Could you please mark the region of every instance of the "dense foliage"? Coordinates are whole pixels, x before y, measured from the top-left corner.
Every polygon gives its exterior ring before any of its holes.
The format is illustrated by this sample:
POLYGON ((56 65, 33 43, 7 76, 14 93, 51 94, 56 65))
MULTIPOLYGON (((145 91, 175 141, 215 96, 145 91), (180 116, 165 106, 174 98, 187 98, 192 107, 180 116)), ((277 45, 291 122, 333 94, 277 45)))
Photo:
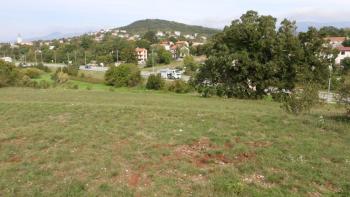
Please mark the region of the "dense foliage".
POLYGON ((21 74, 17 68, 13 64, 5 62, 1 60, 0 61, 0 88, 3 87, 14 85, 18 82, 21 77, 21 74))
POLYGON ((294 89, 297 83, 308 81, 308 82, 321 83, 325 82, 329 73, 328 67, 334 64, 334 51, 324 45, 325 41, 315 28, 310 28, 306 33, 301 33, 297 36, 295 23, 287 20, 282 21, 279 29, 276 32, 276 25, 277 19, 271 16, 260 16, 257 12, 249 11, 238 20, 233 21, 231 26, 225 27, 224 31, 214 36, 211 46, 207 53, 208 59, 203 67, 201 67, 195 81, 199 90, 215 89, 220 91, 223 96, 243 98, 261 98, 268 93, 268 90, 272 88, 281 91, 289 91, 294 89))
POLYGON ((141 81, 140 69, 136 65, 132 64, 123 64, 117 67, 114 66, 109 69, 105 74, 105 80, 107 85, 109 85, 117 87, 133 87, 139 84, 141 81))
POLYGON ((162 78, 160 74, 156 75, 152 74, 153 75, 150 75, 147 81, 146 88, 149 89, 155 90, 159 90, 163 88, 165 84, 165 80, 163 79, 162 78))

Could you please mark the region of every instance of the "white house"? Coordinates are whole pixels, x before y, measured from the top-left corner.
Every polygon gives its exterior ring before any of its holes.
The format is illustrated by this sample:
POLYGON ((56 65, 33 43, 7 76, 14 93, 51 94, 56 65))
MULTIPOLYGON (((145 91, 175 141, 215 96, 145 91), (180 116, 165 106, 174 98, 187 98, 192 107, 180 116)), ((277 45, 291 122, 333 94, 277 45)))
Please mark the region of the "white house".
POLYGON ((164 37, 165 35, 163 32, 159 31, 158 31, 156 35, 158 37, 164 37))
POLYGON ((350 47, 349 47, 340 46, 336 48, 340 51, 340 52, 335 61, 337 63, 335 64, 340 64, 342 60, 348 57, 350 58, 350 47))
POLYGON ((177 36, 181 36, 181 32, 180 31, 176 31, 173 33, 177 36))
POLYGON ((138 64, 145 64, 147 60, 148 55, 147 50, 148 49, 142 48, 136 48, 135 51, 137 56, 138 64))

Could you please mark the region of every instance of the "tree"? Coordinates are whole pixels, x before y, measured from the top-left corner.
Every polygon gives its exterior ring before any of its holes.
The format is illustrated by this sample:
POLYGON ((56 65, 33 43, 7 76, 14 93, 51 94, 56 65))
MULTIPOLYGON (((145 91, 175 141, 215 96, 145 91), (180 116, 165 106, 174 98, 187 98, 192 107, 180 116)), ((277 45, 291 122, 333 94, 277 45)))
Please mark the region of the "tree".
POLYGON ((199 90, 215 89, 216 92, 228 97, 249 98, 261 98, 266 95, 271 87, 278 88, 279 92, 289 90, 293 90, 297 83, 323 83, 328 79, 329 71, 329 66, 334 65, 335 51, 325 45, 325 41, 315 28, 310 28, 307 32, 296 35, 296 27, 295 23, 287 20, 282 21, 280 28, 276 32, 276 19, 271 16, 260 16, 257 12, 249 11, 238 20, 233 21, 230 27, 225 27, 223 32, 218 34, 213 37, 212 42, 207 45, 207 55, 209 56, 203 67, 201 67, 195 81, 199 90))
POLYGON ((147 40, 143 39, 141 40, 140 40, 136 42, 136 46, 140 48, 144 48, 148 50, 150 49, 151 44, 152 43, 147 40))
POLYGON ((335 62, 335 56, 336 58, 338 53, 336 49, 332 49, 330 45, 326 45, 326 42, 316 29, 311 27, 307 32, 303 32, 299 34, 299 38, 303 52, 303 55, 300 61, 300 65, 297 71, 299 74, 299 81, 313 82, 323 84, 327 81, 329 74, 329 67, 334 66, 335 62))
POLYGON ((346 58, 344 58, 341 62, 341 64, 343 67, 344 72, 347 73, 350 69, 350 58, 348 57, 346 58))
POLYGON ((194 72, 198 69, 199 66, 198 65, 195 61, 193 57, 194 56, 186 56, 184 59, 184 67, 186 68, 185 70, 187 74, 190 74, 194 72))
POLYGON ((229 97, 250 98, 260 98, 266 94, 264 90, 274 83, 274 71, 277 65, 274 61, 274 46, 276 43, 276 33, 275 28, 276 19, 270 16, 259 16, 257 12, 249 11, 242 16, 240 20, 233 21, 231 26, 224 29, 224 32, 217 35, 213 38, 214 40, 210 53, 211 54, 205 64, 200 70, 196 80, 198 85, 203 86, 219 87, 224 91, 224 95, 229 97))
POLYGON ((81 41, 80 46, 85 50, 86 50, 92 47, 94 41, 93 40, 90 36, 85 35, 81 37, 81 41))
POLYGON ((170 63, 172 59, 172 54, 168 51, 167 51, 163 48, 161 48, 161 49, 157 51, 157 52, 159 59, 159 63, 164 64, 170 64, 170 63))
POLYGON ((120 54, 122 60, 126 62, 124 63, 137 64, 137 59, 136 54, 134 48, 130 47, 126 47, 128 48, 124 48, 121 52, 121 56, 120 54))
POLYGON ((0 88, 3 87, 9 86, 16 85, 22 77, 21 73, 18 70, 15 66, 14 64, 8 63, 1 60, 0 61, 0 88))
POLYGON ((149 31, 145 33, 143 37, 143 39, 147 40, 151 43, 154 44, 158 42, 158 39, 155 32, 153 31, 149 31))
POLYGON ((117 87, 133 87, 137 85, 141 82, 141 79, 140 70, 137 65, 131 64, 123 64, 117 67, 114 66, 109 68, 109 69, 105 74, 105 80, 107 85, 111 85, 117 87))
POLYGON ((344 104, 344 105, 346 112, 347 116, 350 117, 350 83, 344 83, 342 87, 340 89, 339 93, 340 95, 338 101, 339 103, 344 104))
POLYGON ((320 28, 319 32, 322 37, 331 36, 336 36, 334 37, 338 36, 339 37, 346 36, 346 33, 344 29, 340 28, 340 29, 333 26, 326 26, 321 28, 320 28))
POLYGON ((163 88, 165 84, 165 80, 163 79, 162 78, 160 74, 156 75, 152 74, 153 75, 150 75, 147 81, 146 88, 148 89, 159 90, 163 88))
POLYGON ((341 44, 346 47, 350 47, 350 39, 347 39, 341 44))

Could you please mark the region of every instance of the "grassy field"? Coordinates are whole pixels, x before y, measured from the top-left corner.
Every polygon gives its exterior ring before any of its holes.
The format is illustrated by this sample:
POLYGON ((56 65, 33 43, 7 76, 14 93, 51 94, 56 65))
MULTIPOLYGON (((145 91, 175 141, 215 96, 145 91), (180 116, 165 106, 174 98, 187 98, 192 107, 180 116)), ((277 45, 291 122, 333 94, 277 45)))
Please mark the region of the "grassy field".
POLYGON ((67 90, 60 88, 42 90, 19 88, 1 88, 0 96, 0 196, 170 196, 328 196, 341 192, 350 181, 350 120, 341 118, 342 109, 332 105, 319 106, 309 114, 296 117, 283 112, 278 103, 266 101, 255 101, 213 98, 206 99, 191 95, 180 95, 143 91, 116 90, 115 92, 91 90, 67 90))

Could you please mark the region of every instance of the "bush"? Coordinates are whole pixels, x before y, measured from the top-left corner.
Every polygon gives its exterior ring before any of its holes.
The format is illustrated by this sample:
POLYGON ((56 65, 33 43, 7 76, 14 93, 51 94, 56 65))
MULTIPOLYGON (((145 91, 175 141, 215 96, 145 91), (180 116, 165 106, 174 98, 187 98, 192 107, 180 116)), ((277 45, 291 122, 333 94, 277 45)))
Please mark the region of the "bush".
POLYGON ((59 84, 63 84, 66 83, 69 79, 69 77, 67 73, 62 72, 58 72, 54 78, 55 82, 59 84))
POLYGON ((172 82, 168 85, 168 90, 172 92, 179 93, 186 93, 190 92, 191 89, 189 85, 185 82, 181 80, 177 80, 172 82))
POLYGON ((345 108, 347 116, 349 116, 350 118, 350 83, 346 83, 345 85, 344 83, 340 89, 339 94, 338 103, 343 104, 345 108))
POLYGON ((285 97, 282 106, 285 110, 286 111, 293 114, 298 115, 305 111, 309 112, 312 107, 316 104, 317 104, 319 99, 318 90, 318 86, 314 84, 307 84, 303 89, 295 90, 292 93, 285 97))
POLYGON ((0 88, 3 87, 15 85, 20 82, 23 76, 21 72, 16 68, 14 64, 8 63, 1 60, 0 61, 0 88))
POLYGON ((130 64, 123 64, 117 67, 112 67, 106 72, 105 76, 105 80, 107 85, 111 85, 117 87, 132 87, 136 86, 140 84, 142 77, 141 79, 140 69, 136 66, 138 65, 130 64))
POLYGON ((165 80, 161 78, 161 75, 160 74, 156 75, 152 74, 153 75, 150 75, 147 81, 146 88, 148 89, 159 90, 163 88, 165 84, 165 80))
POLYGON ((34 65, 34 68, 36 68, 48 73, 50 72, 50 71, 49 67, 45 66, 43 65, 45 64, 39 63, 36 65, 34 65))
POLYGON ((39 88, 43 89, 47 89, 50 88, 51 85, 50 82, 46 81, 47 80, 44 80, 40 81, 38 85, 39 87, 39 88))
POLYGON ((24 74, 31 78, 32 79, 39 78, 42 73, 43 72, 39 69, 35 68, 28 68, 24 69, 24 74))

